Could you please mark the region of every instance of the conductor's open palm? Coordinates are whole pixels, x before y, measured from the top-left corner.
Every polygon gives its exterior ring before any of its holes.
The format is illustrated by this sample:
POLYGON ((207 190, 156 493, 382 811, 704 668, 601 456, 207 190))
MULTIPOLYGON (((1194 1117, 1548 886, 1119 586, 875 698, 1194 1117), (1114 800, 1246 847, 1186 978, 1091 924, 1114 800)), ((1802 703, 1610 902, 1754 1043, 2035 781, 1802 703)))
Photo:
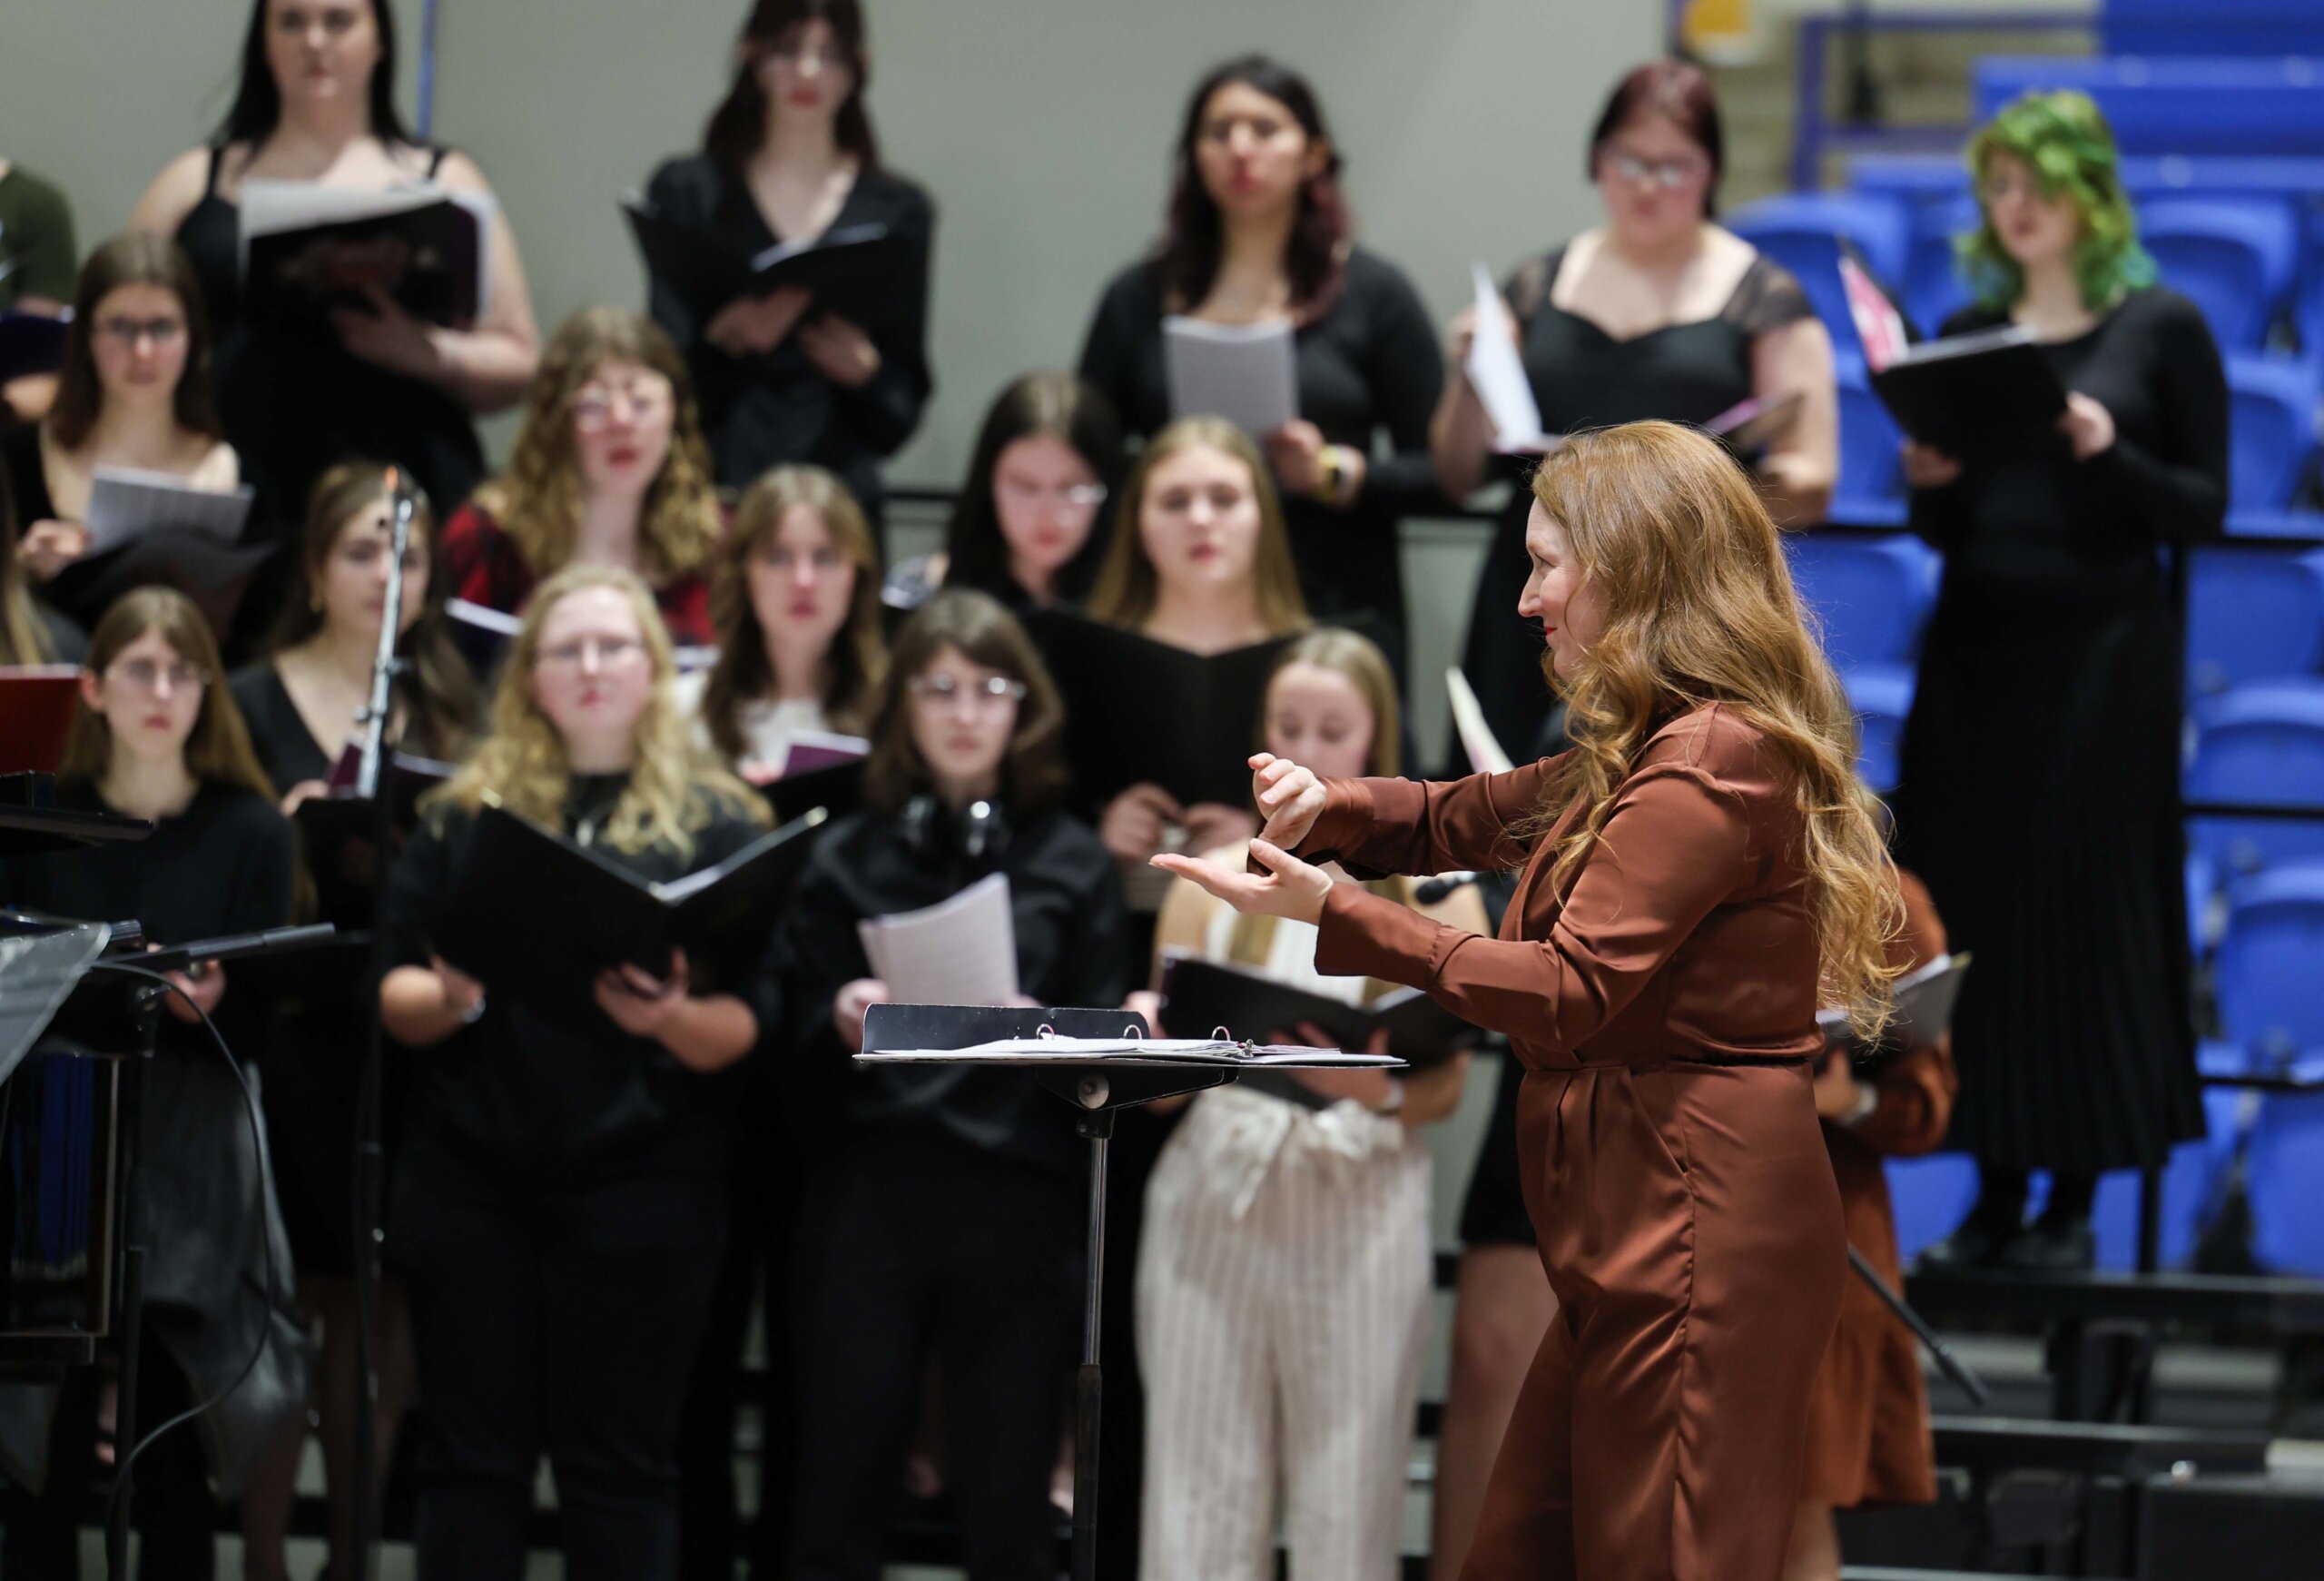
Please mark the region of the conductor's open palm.
POLYGON ((1290 760, 1262 752, 1253 755, 1247 761, 1254 771, 1253 794, 1264 822, 1260 837, 1286 852, 1295 849, 1306 837, 1325 805, 1325 794, 1321 781, 1311 771, 1290 760))
POLYGON ((1250 843, 1250 855, 1266 872, 1263 877, 1203 859, 1166 853, 1150 857, 1151 864, 1189 880, 1241 913, 1278 916, 1314 924, 1318 923, 1333 883, 1329 874, 1261 838, 1250 843))

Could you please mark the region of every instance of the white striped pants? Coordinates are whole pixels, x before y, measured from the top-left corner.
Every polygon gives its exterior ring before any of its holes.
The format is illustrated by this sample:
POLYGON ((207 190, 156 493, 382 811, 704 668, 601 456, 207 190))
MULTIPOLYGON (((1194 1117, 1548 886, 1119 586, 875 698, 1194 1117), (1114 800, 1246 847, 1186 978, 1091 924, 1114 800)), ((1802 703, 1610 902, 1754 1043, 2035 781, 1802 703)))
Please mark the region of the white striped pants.
POLYGON ((1137 1340, 1148 1405, 1141 1557, 1143 1581, 1272 1581, 1278 1492, 1293 1581, 1391 1581, 1397 1575, 1419 1369, 1432 1317, 1428 1151, 1402 1127, 1345 1102, 1320 1114, 1225 1088, 1203 1094, 1164 1151, 1150 1183, 1136 1289, 1137 1340))

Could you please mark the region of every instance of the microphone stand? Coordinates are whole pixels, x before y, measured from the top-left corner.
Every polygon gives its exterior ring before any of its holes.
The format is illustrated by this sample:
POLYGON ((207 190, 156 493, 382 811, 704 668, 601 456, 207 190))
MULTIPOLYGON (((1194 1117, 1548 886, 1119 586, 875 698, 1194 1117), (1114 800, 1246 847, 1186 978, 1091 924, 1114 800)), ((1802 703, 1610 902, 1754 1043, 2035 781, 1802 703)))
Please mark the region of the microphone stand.
POLYGON ((384 1032, 376 1000, 388 966, 387 873, 393 835, 392 804, 385 769, 392 768, 385 738, 396 679, 404 666, 396 652, 405 594, 402 567, 410 539, 415 502, 411 488, 399 469, 389 469, 392 502, 388 579, 369 697, 359 719, 362 734, 356 786, 358 795, 369 799, 374 871, 369 965, 366 976, 373 1013, 367 1018, 357 1112, 352 1266, 355 1284, 357 1390, 355 1398, 352 1550, 340 1573, 354 1581, 373 1581, 377 1487, 383 1474, 376 1450, 377 1388, 376 1358, 383 1184, 382 1103, 384 1032))

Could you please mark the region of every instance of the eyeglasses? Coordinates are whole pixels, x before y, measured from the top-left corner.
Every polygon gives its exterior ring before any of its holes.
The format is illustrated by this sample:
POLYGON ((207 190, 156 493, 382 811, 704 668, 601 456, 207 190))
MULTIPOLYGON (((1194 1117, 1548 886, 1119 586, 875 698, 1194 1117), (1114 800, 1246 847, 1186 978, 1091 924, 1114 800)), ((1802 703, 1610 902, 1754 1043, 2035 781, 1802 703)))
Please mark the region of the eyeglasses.
POLYGON ((2013 196, 2041 197, 2046 195, 2039 181, 2025 173, 2013 172, 2006 173, 1992 173, 1981 177, 1974 187, 1980 202, 1990 204, 2013 196))
POLYGON ((980 682, 964 683, 948 672, 912 677, 908 683, 908 690, 916 697, 937 707, 969 706, 994 708, 1005 701, 1012 704, 1022 700, 1029 694, 1026 683, 1001 676, 992 676, 980 682))
POLYGON ((803 553, 788 547, 770 543, 762 546, 752 553, 750 558, 753 565, 776 572, 788 573, 803 560, 818 573, 833 572, 851 562, 835 548, 825 546, 803 553))
POLYGON ((123 317, 109 317, 96 322, 95 331, 100 337, 125 350, 133 350, 140 341, 150 339, 157 348, 166 348, 178 342, 186 334, 187 325, 182 318, 164 318, 138 320, 123 317))
POLYGON ((846 69, 851 64, 846 54, 836 47, 808 48, 798 44, 778 44, 767 50, 766 58, 779 65, 793 70, 803 70, 811 64, 822 70, 846 69))
POLYGON ((1091 513, 1103 504, 1108 494, 1103 485, 1087 484, 1050 488, 1017 479, 1003 478, 997 482, 997 492, 1011 504, 1027 509, 1037 509, 1045 501, 1052 503, 1055 509, 1078 513, 1091 513))
POLYGON ((1702 178, 1710 169, 1707 161, 1696 157, 1653 161, 1624 150, 1609 149, 1602 153, 1607 169, 1620 179, 1632 184, 1658 186, 1666 190, 1677 190, 1702 178))
POLYGON ((536 662, 538 667, 568 669, 582 669, 593 655, 600 670, 620 667, 641 658, 646 651, 644 642, 629 637, 592 637, 542 647, 536 662))
POLYGON ((650 380, 641 380, 620 385, 592 384, 584 386, 574 397, 570 407, 576 426, 586 430, 602 430, 612 421, 617 406, 625 407, 631 420, 645 420, 661 415, 672 406, 675 395, 667 380, 658 378, 650 380))
POLYGON ((118 662, 108 669, 107 674, 115 680, 141 692, 153 693, 157 690, 165 677, 172 690, 199 690, 205 687, 210 677, 206 670, 191 663, 177 661, 164 665, 150 659, 140 658, 118 662))

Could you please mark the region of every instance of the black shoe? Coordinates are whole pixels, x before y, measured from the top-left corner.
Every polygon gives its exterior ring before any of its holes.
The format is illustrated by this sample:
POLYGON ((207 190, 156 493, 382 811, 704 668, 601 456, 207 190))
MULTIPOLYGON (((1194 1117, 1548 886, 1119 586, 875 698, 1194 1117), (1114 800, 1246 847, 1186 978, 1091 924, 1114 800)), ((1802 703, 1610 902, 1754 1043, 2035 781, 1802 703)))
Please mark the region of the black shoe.
POLYGON ((2003 1247, 1996 1265, 2014 1271, 2063 1274, 2087 1273, 2094 1265, 2094 1235, 2087 1218, 2055 1218, 2044 1213, 2003 1247))
POLYGON ((2019 1237, 2022 1228, 2014 1220, 2004 1220, 1973 1211, 1951 1234, 1920 1252, 1917 1266, 1921 1270, 1941 1272, 1994 1267, 2004 1250, 2019 1237))

